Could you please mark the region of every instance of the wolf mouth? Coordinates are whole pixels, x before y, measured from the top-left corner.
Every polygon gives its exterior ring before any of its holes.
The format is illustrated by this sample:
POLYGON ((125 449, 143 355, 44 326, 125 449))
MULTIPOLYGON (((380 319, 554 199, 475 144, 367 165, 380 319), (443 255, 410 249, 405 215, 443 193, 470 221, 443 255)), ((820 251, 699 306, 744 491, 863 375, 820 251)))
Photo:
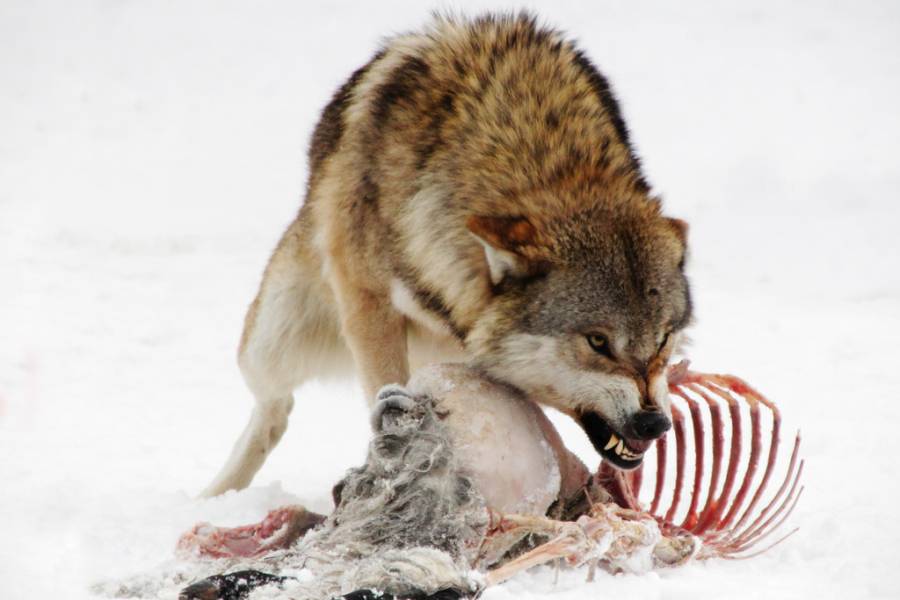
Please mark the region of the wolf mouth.
POLYGON ((616 432, 598 413, 588 412, 579 415, 578 420, 594 447, 601 456, 616 468, 623 470, 632 470, 641 465, 645 451, 651 446, 654 440, 639 440, 627 438, 623 434, 616 432))

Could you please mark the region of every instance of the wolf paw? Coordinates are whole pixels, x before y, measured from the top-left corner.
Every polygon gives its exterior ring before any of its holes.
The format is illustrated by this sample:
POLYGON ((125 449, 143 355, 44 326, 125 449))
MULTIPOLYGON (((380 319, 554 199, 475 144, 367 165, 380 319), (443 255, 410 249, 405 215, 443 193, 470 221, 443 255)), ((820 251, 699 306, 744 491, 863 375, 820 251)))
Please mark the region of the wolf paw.
POLYGON ((400 420, 414 410, 418 404, 416 398, 405 388, 396 384, 392 384, 382 387, 376 397, 376 404, 371 416, 371 425, 374 432, 379 433, 386 431, 398 429, 400 420))

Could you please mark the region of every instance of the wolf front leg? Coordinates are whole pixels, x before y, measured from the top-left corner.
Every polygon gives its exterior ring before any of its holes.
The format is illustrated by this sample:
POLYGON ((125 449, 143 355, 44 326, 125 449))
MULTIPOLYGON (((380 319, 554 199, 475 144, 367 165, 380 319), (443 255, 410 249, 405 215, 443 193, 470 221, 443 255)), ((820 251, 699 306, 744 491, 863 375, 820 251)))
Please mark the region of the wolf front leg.
POLYGON ((380 387, 391 384, 406 384, 409 377, 406 318, 393 308, 388 291, 362 287, 356 283, 363 277, 348 269, 335 268, 331 279, 341 314, 342 332, 347 345, 350 349, 368 401, 372 407, 380 387))
POLYGON ((341 338, 338 314, 333 293, 322 277, 322 261, 311 244, 307 211, 301 211, 297 220, 287 229, 268 264, 257 296, 248 310, 239 351, 239 364, 247 385, 255 397, 255 406, 250 419, 224 467, 201 495, 208 497, 218 495, 230 489, 242 489, 248 485, 284 432, 293 404, 293 390, 313 377, 352 370, 352 359, 341 338))

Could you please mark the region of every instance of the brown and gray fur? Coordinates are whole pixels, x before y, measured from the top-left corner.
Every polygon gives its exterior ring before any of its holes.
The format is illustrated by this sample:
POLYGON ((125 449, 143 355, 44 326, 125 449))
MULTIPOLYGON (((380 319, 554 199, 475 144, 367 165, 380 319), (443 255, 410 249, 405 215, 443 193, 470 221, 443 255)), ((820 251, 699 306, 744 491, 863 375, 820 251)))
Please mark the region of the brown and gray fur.
POLYGON ((668 411, 664 367, 691 315, 688 285, 683 273, 686 225, 665 216, 642 174, 619 109, 606 80, 570 41, 526 15, 484 17, 470 21, 439 17, 425 32, 394 37, 338 90, 322 114, 309 150, 310 175, 305 203, 275 249, 247 316, 239 353, 239 365, 257 401, 253 416, 226 466, 205 492, 208 496, 247 485, 285 429, 295 388, 313 377, 356 369, 370 400, 383 384, 407 381, 411 365, 452 357, 471 360, 494 378, 574 416, 585 411, 597 412, 619 432, 631 413, 650 406, 668 411), (606 335, 610 357, 594 351, 585 336, 606 335))

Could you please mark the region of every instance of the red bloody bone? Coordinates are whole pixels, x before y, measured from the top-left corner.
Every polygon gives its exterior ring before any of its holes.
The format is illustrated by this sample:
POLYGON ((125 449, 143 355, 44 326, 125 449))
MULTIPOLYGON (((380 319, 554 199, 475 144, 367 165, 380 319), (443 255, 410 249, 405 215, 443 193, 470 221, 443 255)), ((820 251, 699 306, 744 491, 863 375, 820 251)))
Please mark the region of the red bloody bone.
POLYGON ((217 527, 207 523, 200 523, 183 535, 178 541, 177 552, 183 555, 197 555, 212 558, 239 557, 255 557, 276 549, 288 547, 308 531, 325 520, 326 517, 306 510, 300 506, 285 506, 272 511, 259 523, 231 528, 217 527))
MULTIPOLYGON (((781 418, 776 406, 741 379, 728 375, 706 374, 688 371, 686 361, 672 367, 669 372, 670 392, 675 400, 672 408, 673 428, 671 434, 657 441, 657 464, 653 494, 648 512, 659 522, 664 533, 686 531, 701 538, 703 546, 700 557, 745 558, 766 550, 793 534, 794 529, 768 546, 752 554, 746 554, 781 527, 792 512, 803 490, 799 483, 805 462, 799 459, 800 434, 796 435, 788 466, 780 486, 768 502, 758 508, 773 475, 779 448, 781 418), (677 404, 686 406, 691 416, 695 468, 686 516, 679 524, 675 519, 685 490, 685 464, 689 446, 684 413, 677 404), (667 474, 667 447, 673 437, 675 445, 675 479, 671 502, 666 509, 660 508, 667 474), (772 426, 767 445, 767 457, 763 473, 751 495, 764 445, 760 412, 767 409, 772 415, 772 426), (750 421, 750 449, 740 483, 736 480, 740 471, 743 438, 741 404, 748 406, 750 421), (707 487, 703 486, 706 455, 704 405, 709 412, 712 431, 712 463, 707 487), (731 432, 731 440, 724 480, 720 487, 724 457, 725 423, 722 407, 727 405, 731 432), (733 487, 739 483, 739 488, 732 498, 733 487)), ((597 476, 607 487, 619 505, 638 511, 643 510, 638 502, 643 466, 631 473, 623 473, 603 462, 597 476)))

